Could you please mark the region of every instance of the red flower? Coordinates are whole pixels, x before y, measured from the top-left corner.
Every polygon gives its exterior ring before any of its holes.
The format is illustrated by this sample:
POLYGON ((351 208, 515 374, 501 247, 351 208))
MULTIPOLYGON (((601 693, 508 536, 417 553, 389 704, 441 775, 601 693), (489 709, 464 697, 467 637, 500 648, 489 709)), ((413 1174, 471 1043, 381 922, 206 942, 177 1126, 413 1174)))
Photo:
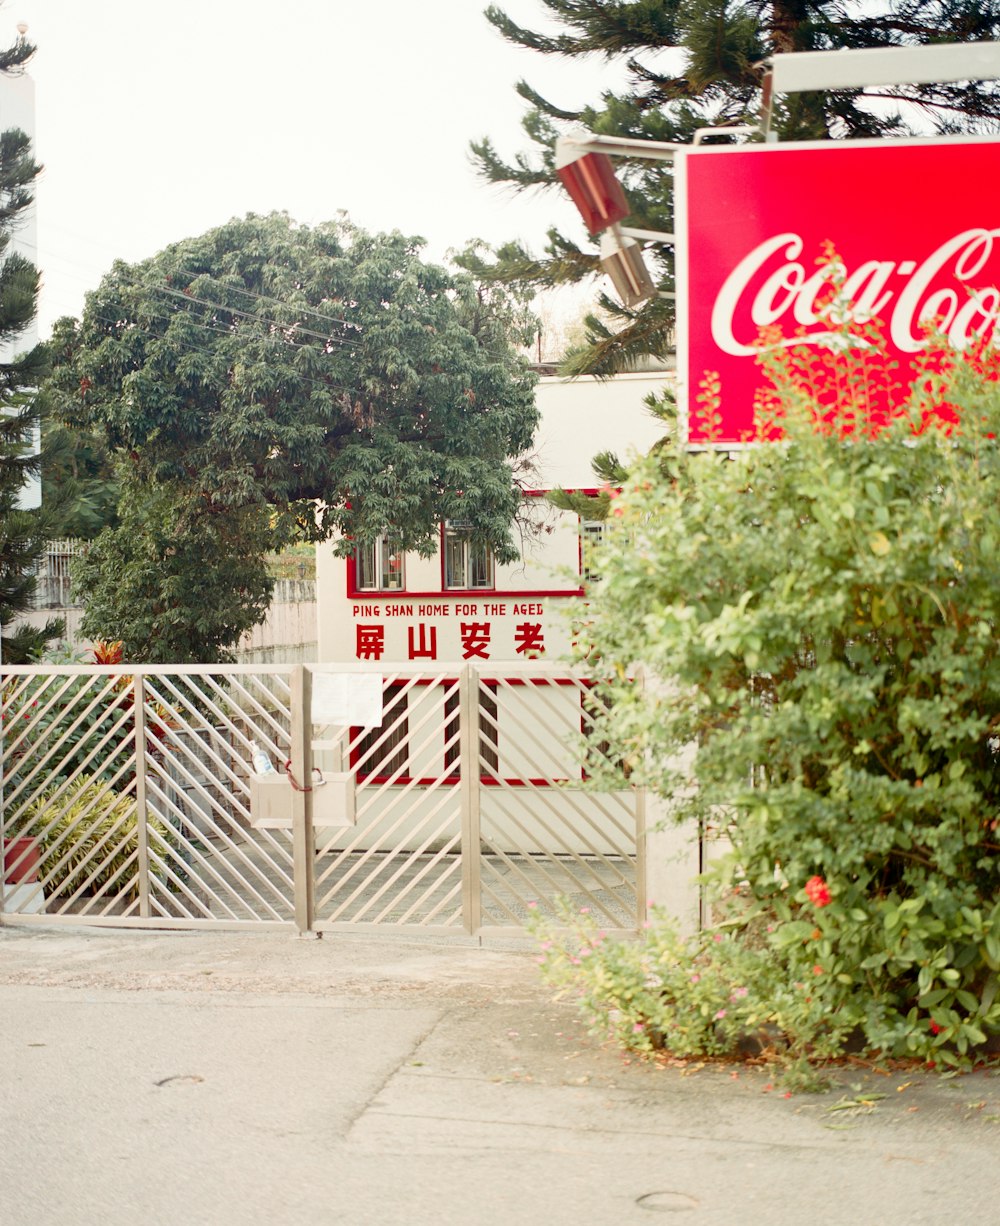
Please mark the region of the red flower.
POLYGON ((943 1027, 934 1021, 930 1021, 929 1026, 930 1032, 934 1035, 938 1034, 942 1031, 943 1027))
POLYGON ((824 879, 818 876, 814 876, 804 885, 805 892, 810 901, 819 909, 832 903, 832 896, 829 888, 824 879))

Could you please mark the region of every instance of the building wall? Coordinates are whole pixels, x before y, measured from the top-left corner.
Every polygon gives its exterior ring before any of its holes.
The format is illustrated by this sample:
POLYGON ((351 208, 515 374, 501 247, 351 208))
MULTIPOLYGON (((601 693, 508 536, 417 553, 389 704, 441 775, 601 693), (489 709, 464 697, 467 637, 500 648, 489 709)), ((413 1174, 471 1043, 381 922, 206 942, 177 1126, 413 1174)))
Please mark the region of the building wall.
MULTIPOLYGON (((263 622, 242 637, 235 652, 237 663, 311 663, 317 660, 317 607, 315 582, 309 580, 278 580, 275 585, 274 598, 263 622)), ((93 644, 79 630, 84 611, 79 605, 49 605, 24 615, 20 620, 41 627, 51 618, 62 618, 65 622, 64 641, 76 651, 87 651, 93 644)))

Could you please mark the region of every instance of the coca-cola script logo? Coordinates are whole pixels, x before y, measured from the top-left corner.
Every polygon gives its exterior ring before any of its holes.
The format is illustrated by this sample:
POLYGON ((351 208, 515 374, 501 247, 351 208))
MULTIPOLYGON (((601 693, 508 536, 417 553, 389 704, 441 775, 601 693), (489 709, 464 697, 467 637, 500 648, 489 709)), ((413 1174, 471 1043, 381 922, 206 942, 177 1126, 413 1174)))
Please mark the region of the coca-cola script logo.
MULTIPOLYGON (((832 344, 831 311, 861 322, 880 320, 888 358, 899 361, 901 378, 928 342, 928 326, 933 326, 958 350, 995 331, 1000 313, 1000 147, 996 142, 922 143, 885 145, 836 145, 701 151, 687 156, 679 211, 687 265, 687 338, 680 365, 690 407, 706 373, 720 376, 723 440, 745 439, 752 427, 754 394, 766 379, 758 362, 762 330, 780 330, 783 344, 832 344)), ((691 417, 691 438, 698 438, 698 421, 691 417)))
POLYGON ((867 260, 852 271, 836 260, 808 272, 800 259, 805 243, 800 235, 785 233, 765 241, 748 254, 730 274, 716 298, 711 320, 712 341, 725 353, 741 357, 757 353, 761 328, 785 324, 790 334, 799 329, 819 329, 807 339, 822 345, 824 338, 823 322, 831 308, 830 291, 838 279, 838 302, 850 317, 865 322, 873 318, 886 319, 892 345, 902 353, 917 353, 926 346, 928 322, 945 334, 952 347, 959 348, 994 328, 1000 311, 1000 292, 995 284, 975 285, 975 279, 986 270, 995 251, 1000 229, 964 231, 943 243, 922 261, 867 260), (752 330, 745 344, 736 337, 734 320, 748 316, 752 330), (951 284, 934 289, 941 275, 946 273, 951 284), (766 277, 755 293, 752 286, 761 273, 766 277))

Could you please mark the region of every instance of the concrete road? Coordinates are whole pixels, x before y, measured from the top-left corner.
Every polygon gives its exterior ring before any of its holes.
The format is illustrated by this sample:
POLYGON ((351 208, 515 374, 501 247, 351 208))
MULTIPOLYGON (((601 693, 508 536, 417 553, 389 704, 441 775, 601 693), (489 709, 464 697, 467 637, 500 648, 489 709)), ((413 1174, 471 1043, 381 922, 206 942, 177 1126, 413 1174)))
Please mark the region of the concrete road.
POLYGON ((0 1226, 234 1226, 332 1223, 453 1226, 599 1226, 677 1220, 696 1226, 921 1226, 990 1226, 1000 1222, 1000 1077, 989 1072, 943 1080, 916 1073, 842 1069, 832 1092, 785 1098, 766 1069, 716 1067, 684 1071, 628 1061, 585 1038, 569 1005, 550 1001, 529 950, 327 934, 323 941, 300 941, 285 935, 0 928, 0 1011, 4 1028, 0 1066, 0 1226))

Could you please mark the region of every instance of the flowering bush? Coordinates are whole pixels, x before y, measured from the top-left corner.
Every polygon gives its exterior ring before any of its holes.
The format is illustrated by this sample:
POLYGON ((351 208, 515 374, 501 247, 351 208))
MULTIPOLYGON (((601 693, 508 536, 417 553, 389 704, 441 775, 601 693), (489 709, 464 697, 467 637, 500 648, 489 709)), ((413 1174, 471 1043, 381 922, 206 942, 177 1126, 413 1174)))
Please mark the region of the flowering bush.
POLYGON ((830 1016, 824 987, 812 973, 791 979, 766 940, 748 939, 745 932, 716 930, 683 940, 664 913, 656 912, 643 942, 608 939, 588 913, 576 913, 564 905, 556 923, 535 913, 528 925, 539 940, 539 960, 544 978, 563 994, 574 996, 592 1032, 629 1050, 649 1055, 661 1051, 677 1057, 767 1054, 789 1065, 808 1057, 834 1056, 855 1024, 851 1018, 830 1016))
MULTIPOLYGON (((607 715, 597 719, 593 738, 636 765, 632 777, 666 798, 676 819, 719 829, 732 847, 710 876, 718 900, 743 891, 743 907, 727 913, 724 946, 750 961, 719 977, 710 945, 677 948, 654 927, 646 946, 632 954, 602 951, 601 959, 619 959, 637 1007, 628 1025, 649 1022, 667 1045, 695 1029, 675 1022, 698 1014, 706 1051, 763 1017, 802 1048, 830 1052, 852 1032, 874 1051, 959 1063, 1000 1031, 1000 639, 1000 450, 1000 397, 996 355, 979 347, 961 357, 933 349, 911 389, 896 388, 870 333, 821 359, 808 350, 785 352, 766 406, 771 441, 730 455, 661 453, 633 473, 617 503, 627 530, 605 548, 585 634, 607 715), (661 682, 638 687, 628 680, 637 664, 661 682), (689 962, 701 977, 693 994, 680 977, 689 962), (729 999, 734 985, 748 989, 740 1004, 729 999)), ((599 972, 582 959, 593 992, 599 972)))

